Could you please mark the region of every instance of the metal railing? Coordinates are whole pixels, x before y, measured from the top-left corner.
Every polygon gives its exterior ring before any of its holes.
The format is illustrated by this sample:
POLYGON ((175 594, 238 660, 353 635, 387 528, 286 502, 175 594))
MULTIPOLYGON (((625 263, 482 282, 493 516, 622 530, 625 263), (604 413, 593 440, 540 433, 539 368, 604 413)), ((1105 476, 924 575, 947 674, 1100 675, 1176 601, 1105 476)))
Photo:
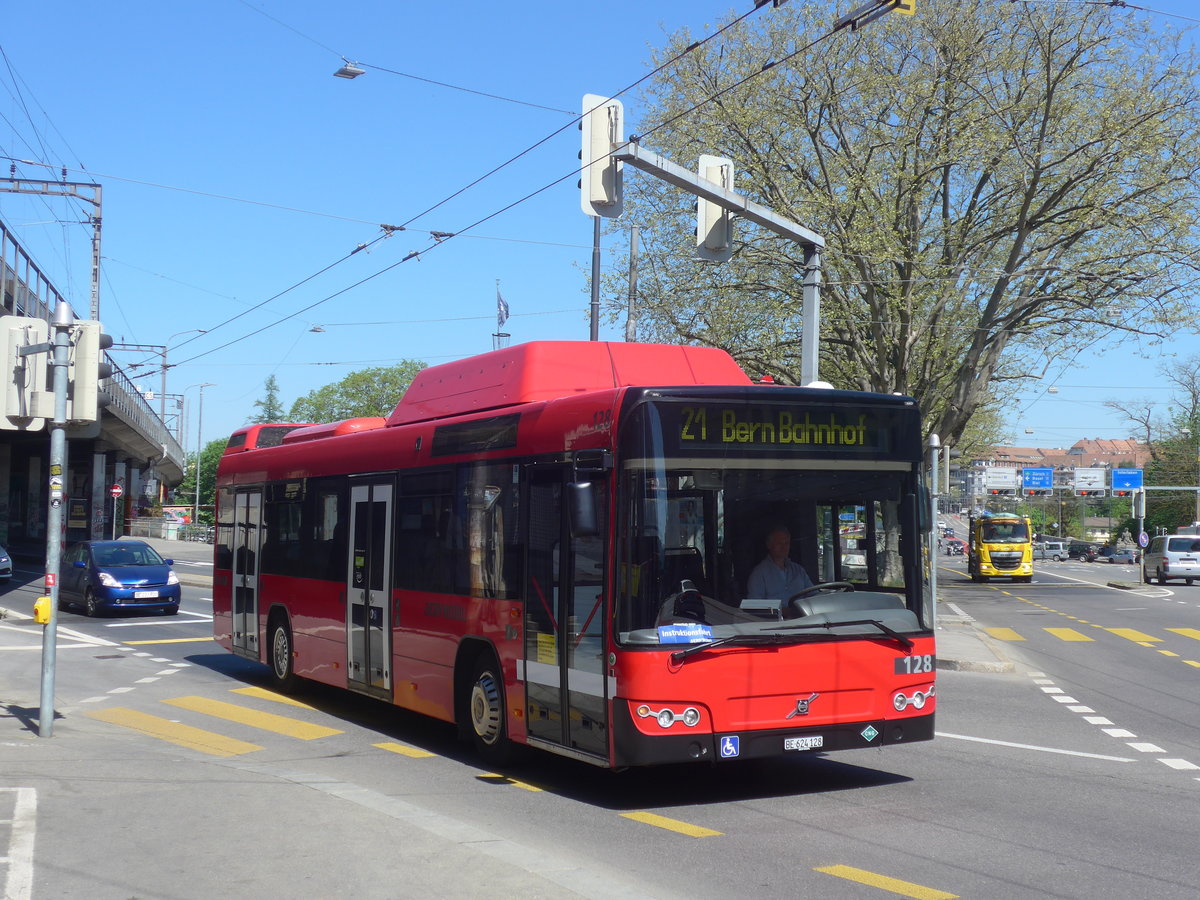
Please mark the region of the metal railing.
MULTIPOLYGON (((54 310, 59 302, 67 302, 23 248, 5 224, 0 220, 0 315, 10 314, 45 319, 49 324, 54 322, 54 310)), ((164 456, 182 469, 185 461, 185 453, 178 441, 127 375, 113 364, 113 376, 101 383, 101 387, 111 398, 109 411, 163 450, 164 456)), ((112 358, 106 354, 107 361, 112 364, 112 358)))

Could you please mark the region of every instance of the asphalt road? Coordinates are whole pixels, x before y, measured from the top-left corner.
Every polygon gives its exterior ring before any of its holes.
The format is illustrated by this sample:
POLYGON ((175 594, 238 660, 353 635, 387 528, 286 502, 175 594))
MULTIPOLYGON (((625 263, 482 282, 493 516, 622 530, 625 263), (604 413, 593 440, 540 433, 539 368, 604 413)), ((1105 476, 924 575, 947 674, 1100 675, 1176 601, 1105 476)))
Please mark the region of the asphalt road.
MULTIPOLYGON (((957 560, 941 561, 943 611, 968 622, 1013 662, 1012 672, 939 672, 938 739, 927 744, 720 767, 674 767, 614 773, 538 753, 501 772, 483 770, 444 724, 314 685, 292 699, 265 692, 265 669, 223 653, 208 640, 209 594, 189 585, 179 617, 91 620, 65 612, 60 621, 56 737, 38 740, 28 728, 37 704, 37 651, 10 649, 41 631, 11 618, 0 623, 0 805, 0 857, 8 839, 7 875, 30 882, 29 896, 208 898, 264 895, 393 897, 488 896, 519 891, 522 897, 859 898, 1189 898, 1200 893, 1196 838, 1200 830, 1200 586, 1122 590, 1104 586, 1124 567, 1069 562, 1040 566, 1034 584, 970 584, 957 560)), ((22 609, 26 588, 0 595, 0 606, 22 609)))

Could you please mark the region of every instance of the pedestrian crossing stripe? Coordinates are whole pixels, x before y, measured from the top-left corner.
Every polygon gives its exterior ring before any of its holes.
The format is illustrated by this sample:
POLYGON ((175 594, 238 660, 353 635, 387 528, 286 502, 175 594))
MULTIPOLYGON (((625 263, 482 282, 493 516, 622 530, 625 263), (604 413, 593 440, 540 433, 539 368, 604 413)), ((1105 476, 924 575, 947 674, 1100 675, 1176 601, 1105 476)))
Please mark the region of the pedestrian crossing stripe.
POLYGON ((227 757, 248 753, 263 749, 261 746, 127 708, 114 707, 87 713, 90 718, 131 729, 169 742, 180 746, 214 756, 227 757))
POLYGON ((1094 639, 1071 628, 1045 628, 1044 630, 1053 636, 1067 642, 1093 642, 1094 639))
POLYGON ((310 740, 342 733, 340 730, 313 724, 271 713, 257 711, 250 708, 197 696, 187 696, 175 698, 163 699, 164 703, 252 727, 304 740, 310 740))
MULTIPOLYGON (((1130 628, 1102 628, 1105 632, 1130 640, 1143 646, 1152 647, 1157 643, 1161 643, 1164 639, 1130 628)), ((1094 642, 1095 639, 1072 628, 1046 627, 1040 629, 1053 637, 1066 642, 1094 642)), ((1026 642, 1027 638, 1012 628, 1004 627, 983 627, 983 631, 993 639, 1009 642, 1026 642)), ((1167 632, 1200 641, 1200 629, 1190 628, 1167 628, 1167 632)), ((1167 651, 1155 648, 1168 655, 1174 655, 1167 651)))
POLYGON ((1010 628, 998 627, 990 627, 983 629, 987 634, 998 640, 1013 642, 1019 642, 1027 640, 1014 630, 1010 628))
POLYGON ((1137 630, 1129 628, 1110 628, 1106 630, 1113 634, 1141 644, 1148 644, 1157 642, 1161 642, 1161 638, 1151 636, 1137 630))

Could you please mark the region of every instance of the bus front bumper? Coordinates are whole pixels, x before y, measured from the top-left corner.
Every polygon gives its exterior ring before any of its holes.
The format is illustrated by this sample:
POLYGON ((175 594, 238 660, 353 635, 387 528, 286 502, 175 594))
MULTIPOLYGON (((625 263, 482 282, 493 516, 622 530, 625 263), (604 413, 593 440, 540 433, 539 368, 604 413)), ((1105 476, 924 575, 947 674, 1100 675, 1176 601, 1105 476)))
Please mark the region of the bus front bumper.
POLYGON ((737 733, 703 733, 649 736, 639 731, 629 714, 628 703, 618 700, 614 704, 614 765, 618 767, 691 762, 715 762, 740 759, 780 758, 808 753, 865 748, 929 740, 934 737, 934 714, 906 717, 901 719, 864 721, 813 727, 762 730, 737 733))

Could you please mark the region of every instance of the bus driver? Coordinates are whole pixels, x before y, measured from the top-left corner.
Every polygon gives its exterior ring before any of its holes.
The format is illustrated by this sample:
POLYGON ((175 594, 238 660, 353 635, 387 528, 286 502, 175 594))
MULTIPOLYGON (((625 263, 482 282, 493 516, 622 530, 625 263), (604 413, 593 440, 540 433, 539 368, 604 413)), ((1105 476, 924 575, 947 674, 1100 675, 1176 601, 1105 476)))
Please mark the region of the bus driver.
POLYGON ((766 539, 767 555, 751 572, 748 581, 748 597, 758 599, 775 599, 785 601, 814 584, 802 566, 789 558, 791 532, 784 526, 777 526, 769 532, 766 539))

